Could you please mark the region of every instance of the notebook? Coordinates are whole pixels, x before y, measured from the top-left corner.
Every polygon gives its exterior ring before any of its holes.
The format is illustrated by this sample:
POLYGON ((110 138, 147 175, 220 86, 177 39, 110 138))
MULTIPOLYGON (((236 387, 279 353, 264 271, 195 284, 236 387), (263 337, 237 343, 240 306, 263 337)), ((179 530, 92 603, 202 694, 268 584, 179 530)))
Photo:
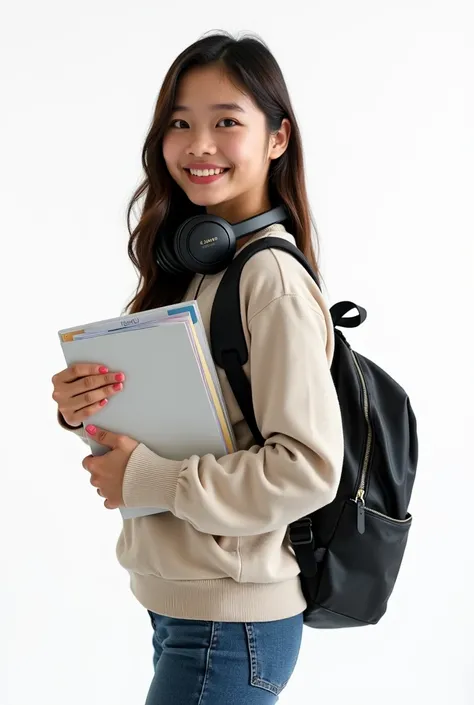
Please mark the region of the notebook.
MULTIPOLYGON (((110 369, 124 372, 126 379, 122 393, 110 398, 108 404, 90 419, 100 427, 132 437, 163 457, 175 460, 182 460, 194 455, 212 454, 219 457, 235 451, 235 440, 205 332, 196 301, 184 305, 175 305, 60 330, 58 334, 67 366, 80 362, 102 363, 110 369)), ((166 510, 159 507, 142 507, 138 508, 119 508, 124 519, 155 514, 166 510)), ((108 451, 105 447, 88 438, 92 454, 99 455, 108 451)))

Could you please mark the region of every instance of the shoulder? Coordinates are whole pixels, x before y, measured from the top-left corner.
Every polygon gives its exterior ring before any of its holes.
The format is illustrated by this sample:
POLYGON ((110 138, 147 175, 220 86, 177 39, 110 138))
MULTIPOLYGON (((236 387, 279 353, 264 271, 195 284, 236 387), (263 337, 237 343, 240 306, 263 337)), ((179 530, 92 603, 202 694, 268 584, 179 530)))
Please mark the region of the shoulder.
MULTIPOLYGON (((242 271, 240 290, 243 307, 246 312, 248 322, 276 300, 294 296, 305 300, 311 308, 328 320, 329 312, 322 293, 313 279, 303 266, 288 252, 274 248, 269 248, 257 253, 249 259, 242 271)), ((280 237, 294 245, 295 241, 292 235, 284 231, 269 232, 265 236, 280 237)))

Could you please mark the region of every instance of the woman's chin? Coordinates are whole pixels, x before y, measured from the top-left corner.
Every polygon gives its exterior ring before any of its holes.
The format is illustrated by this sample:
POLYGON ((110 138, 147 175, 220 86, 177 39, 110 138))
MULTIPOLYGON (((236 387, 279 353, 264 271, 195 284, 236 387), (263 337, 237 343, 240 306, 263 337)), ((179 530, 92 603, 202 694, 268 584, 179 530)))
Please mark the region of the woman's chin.
POLYGON ((203 207, 211 207, 222 203, 224 199, 223 196, 219 196, 216 194, 213 195, 209 193, 207 194, 205 193, 199 194, 195 192, 188 191, 187 195, 190 201, 195 205, 203 207))

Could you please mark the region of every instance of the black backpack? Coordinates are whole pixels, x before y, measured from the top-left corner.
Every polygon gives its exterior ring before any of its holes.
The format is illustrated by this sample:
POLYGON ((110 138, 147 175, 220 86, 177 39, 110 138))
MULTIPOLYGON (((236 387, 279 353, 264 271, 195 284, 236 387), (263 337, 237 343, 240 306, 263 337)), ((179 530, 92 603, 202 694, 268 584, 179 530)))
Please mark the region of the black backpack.
MULTIPOLYGON (((365 320, 367 311, 351 302, 340 302, 330 308, 335 332, 335 350, 331 370, 342 414, 344 438, 344 457, 342 475, 336 497, 330 504, 290 524, 288 537, 301 570, 300 579, 307 606, 304 615, 305 624, 318 628, 335 628, 376 624, 384 614, 400 568, 412 519, 407 510, 414 482, 418 458, 418 445, 416 420, 406 393, 387 373, 371 361, 353 350, 338 327, 357 327, 365 320), (359 316, 343 318, 351 309, 357 309, 359 316)), ((280 237, 266 237, 248 245, 233 260, 224 275, 217 291, 211 315, 210 336, 214 362, 225 371, 234 394, 257 443, 265 444, 255 421, 250 384, 242 368, 249 358, 240 313, 240 278, 243 267, 254 254, 268 248, 284 249, 298 259, 320 287, 318 279, 304 255, 293 245, 280 237)))

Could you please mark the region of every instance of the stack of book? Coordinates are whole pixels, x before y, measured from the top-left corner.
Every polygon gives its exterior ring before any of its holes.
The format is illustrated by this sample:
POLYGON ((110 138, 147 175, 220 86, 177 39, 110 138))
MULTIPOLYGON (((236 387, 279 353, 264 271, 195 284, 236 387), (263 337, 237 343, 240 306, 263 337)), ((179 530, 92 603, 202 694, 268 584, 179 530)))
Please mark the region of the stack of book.
MULTIPOLYGON (((125 373, 124 391, 110 399, 108 404, 94 415, 93 422, 104 429, 132 437, 163 457, 175 460, 182 460, 194 455, 212 454, 219 457, 235 451, 235 439, 196 300, 78 326, 57 331, 67 366, 81 362, 105 365, 111 370, 125 373)), ((128 518, 148 515, 165 511, 157 507, 121 508, 122 516, 128 518)), ((98 455, 109 450, 90 438, 91 453, 98 455)))

